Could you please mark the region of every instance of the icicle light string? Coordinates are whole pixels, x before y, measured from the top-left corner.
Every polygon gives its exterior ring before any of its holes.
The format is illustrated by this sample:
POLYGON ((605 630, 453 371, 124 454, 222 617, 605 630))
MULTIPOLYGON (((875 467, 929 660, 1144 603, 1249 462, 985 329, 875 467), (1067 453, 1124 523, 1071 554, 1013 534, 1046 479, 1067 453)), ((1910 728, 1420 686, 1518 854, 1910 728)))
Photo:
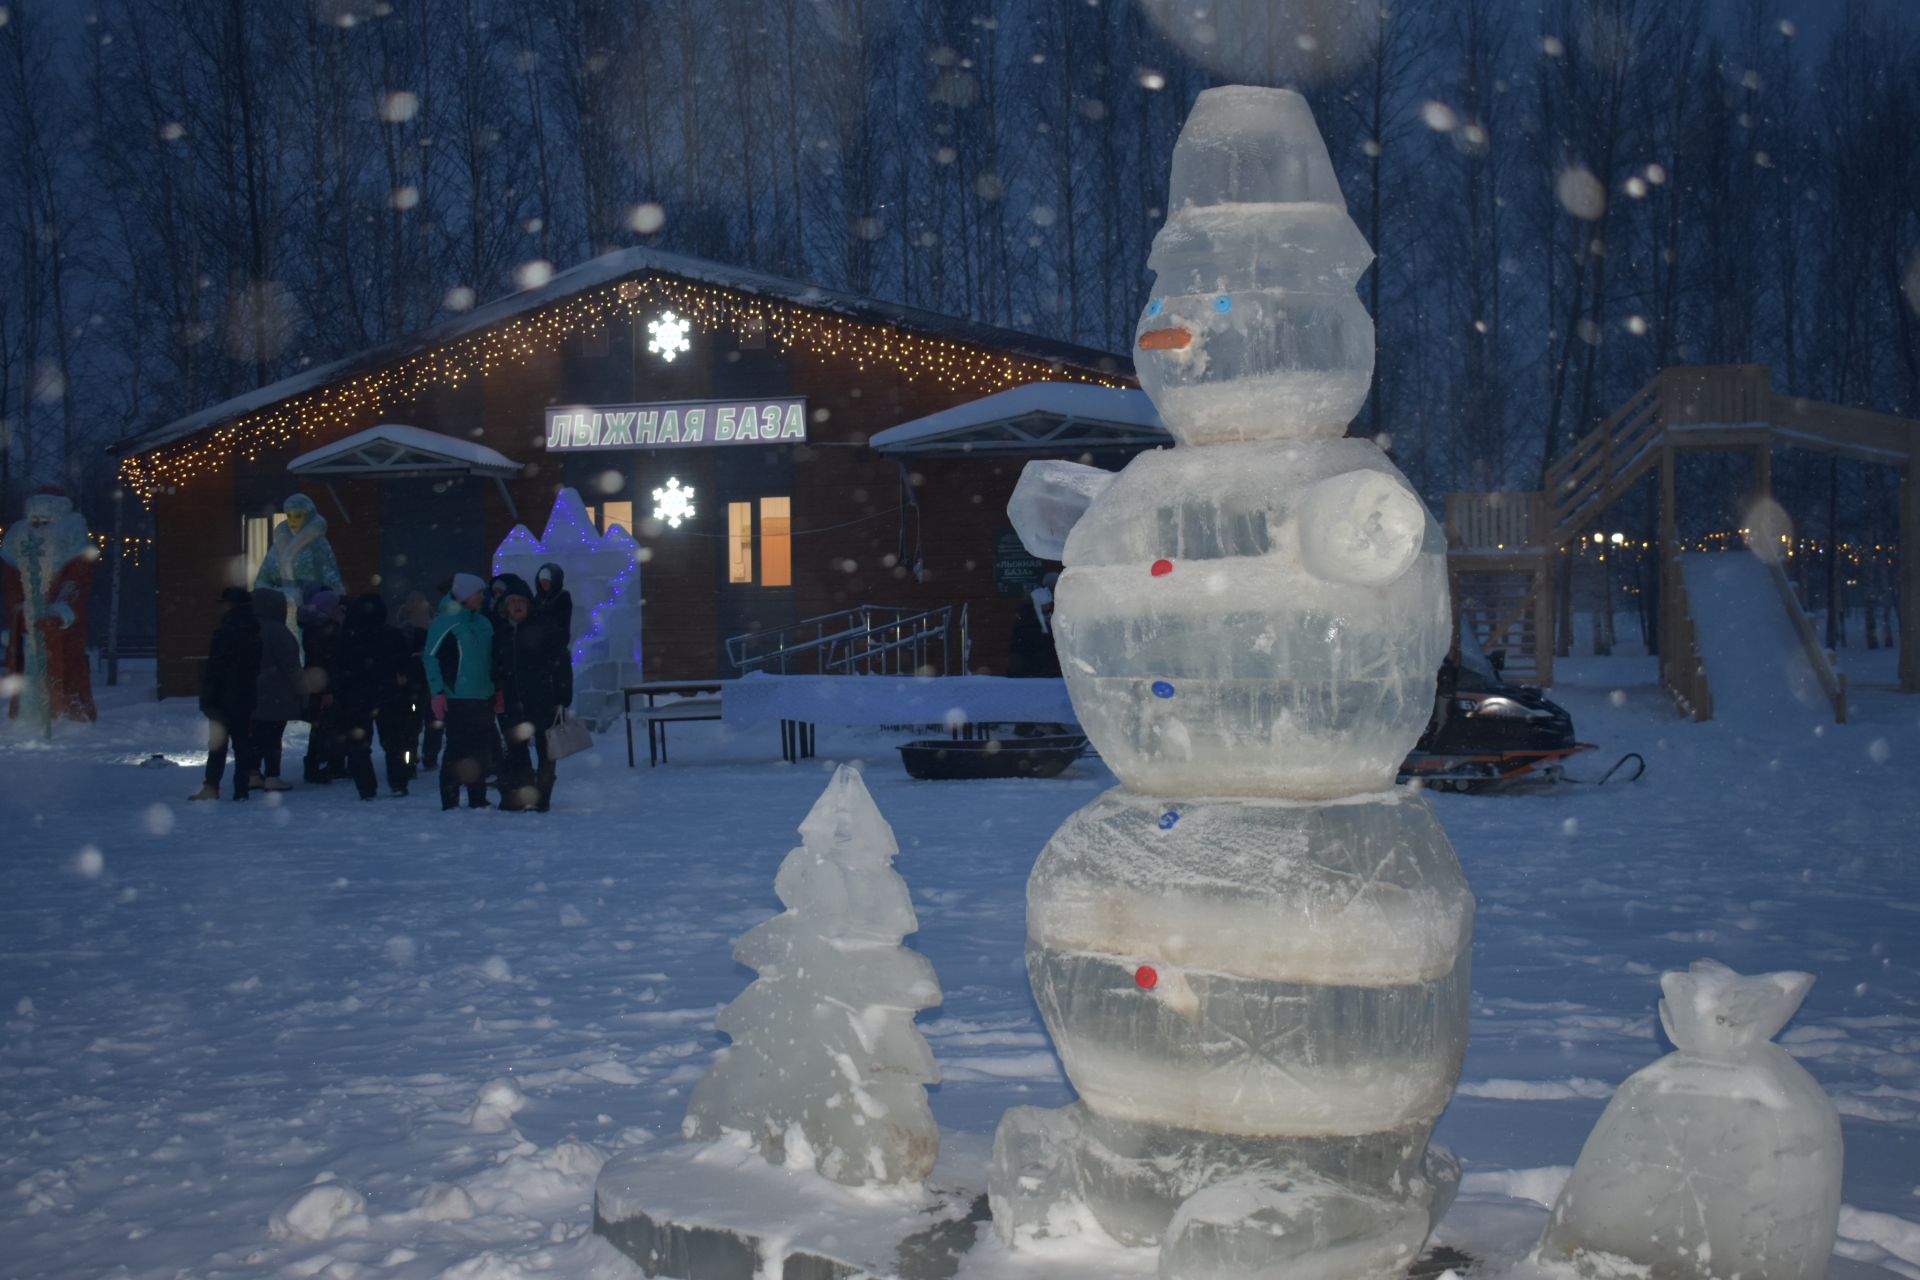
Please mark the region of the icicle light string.
POLYGON ((526 363, 572 337, 603 331, 614 320, 631 320, 653 306, 668 306, 702 332, 728 331, 738 339, 764 337, 781 351, 850 360, 863 372, 871 365, 894 369, 911 381, 927 379, 946 389, 989 393, 1036 381, 1069 381, 1118 388, 1130 385, 1121 379, 917 334, 792 303, 661 277, 618 281, 399 360, 383 369, 365 372, 290 397, 261 410, 246 413, 183 442, 122 459, 119 478, 148 508, 159 490, 183 485, 232 461, 253 462, 262 450, 286 446, 317 433, 342 433, 371 424, 396 404, 412 401, 438 386, 453 388, 526 363))

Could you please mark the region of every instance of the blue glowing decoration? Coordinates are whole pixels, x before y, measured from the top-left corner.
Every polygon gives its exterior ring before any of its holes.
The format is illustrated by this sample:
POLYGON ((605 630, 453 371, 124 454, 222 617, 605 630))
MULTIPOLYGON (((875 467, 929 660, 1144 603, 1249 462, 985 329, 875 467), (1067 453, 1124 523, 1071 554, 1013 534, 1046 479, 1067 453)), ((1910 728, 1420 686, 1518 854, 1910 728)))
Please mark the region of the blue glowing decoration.
POLYGON ((1161 830, 1171 830, 1180 819, 1180 813, 1170 810, 1163 813, 1158 820, 1158 825, 1161 830))
POLYGON ((1232 308, 1232 302, 1229 295, 1221 295, 1216 299, 1214 305, 1217 312, 1224 313, 1230 312, 1232 308))
POLYGON ((1150 317, 1157 317, 1161 312, 1163 308, 1163 302, 1157 298, 1149 302, 1146 311, 1146 315, 1150 317))
POLYGON ((567 574, 566 588, 574 599, 574 631, 569 644, 576 676, 576 714, 599 724, 618 714, 618 688, 636 682, 643 665, 640 582, 644 554, 626 529, 615 524, 603 535, 597 530, 577 490, 561 489, 543 534, 537 538, 523 525, 512 529, 493 556, 493 573, 513 572, 534 584, 540 563, 557 563, 567 574))
POLYGON ((1175 687, 1169 682, 1163 680, 1153 682, 1150 689, 1154 696, 1163 699, 1171 699, 1175 694, 1175 687))

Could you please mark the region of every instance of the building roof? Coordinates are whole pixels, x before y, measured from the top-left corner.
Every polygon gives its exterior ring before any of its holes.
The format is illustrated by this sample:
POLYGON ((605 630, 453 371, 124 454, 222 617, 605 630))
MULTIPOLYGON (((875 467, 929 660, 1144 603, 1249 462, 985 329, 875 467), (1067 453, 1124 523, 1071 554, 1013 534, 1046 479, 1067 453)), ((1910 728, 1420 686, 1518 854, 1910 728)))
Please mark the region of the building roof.
POLYGON ((286 467, 290 473, 324 475, 413 476, 426 474, 512 476, 522 471, 522 465, 485 445, 410 425, 385 422, 294 458, 286 467))
POLYGON ((828 289, 774 275, 689 256, 636 247, 605 254, 558 273, 542 286, 520 290, 412 335, 294 375, 138 433, 109 447, 117 455, 141 454, 354 375, 393 364, 536 311, 577 294, 636 276, 662 275, 759 296, 872 323, 895 326, 1030 359, 1120 379, 1131 379, 1132 366, 1124 356, 933 312, 828 289))
POLYGON ((1013 387, 876 433, 868 443, 876 450, 887 455, 958 456, 985 453, 1016 454, 1111 448, 1150 448, 1173 443, 1150 398, 1143 391, 1064 382, 1036 382, 1013 387))

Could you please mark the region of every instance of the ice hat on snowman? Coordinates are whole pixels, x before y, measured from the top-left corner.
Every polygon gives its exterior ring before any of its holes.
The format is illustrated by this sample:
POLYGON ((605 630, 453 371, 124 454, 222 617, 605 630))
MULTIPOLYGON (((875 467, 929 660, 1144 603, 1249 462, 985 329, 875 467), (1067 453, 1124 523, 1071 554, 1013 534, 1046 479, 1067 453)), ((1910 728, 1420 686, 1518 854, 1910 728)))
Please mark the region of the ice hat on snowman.
POLYGON ((1169 429, 1182 443, 1339 436, 1366 399, 1374 362, 1374 326, 1354 289, 1374 255, 1348 213, 1326 147, 1304 98, 1289 90, 1227 85, 1201 92, 1173 150, 1168 219, 1155 238, 1148 264, 1157 280, 1137 330, 1137 373, 1169 429))

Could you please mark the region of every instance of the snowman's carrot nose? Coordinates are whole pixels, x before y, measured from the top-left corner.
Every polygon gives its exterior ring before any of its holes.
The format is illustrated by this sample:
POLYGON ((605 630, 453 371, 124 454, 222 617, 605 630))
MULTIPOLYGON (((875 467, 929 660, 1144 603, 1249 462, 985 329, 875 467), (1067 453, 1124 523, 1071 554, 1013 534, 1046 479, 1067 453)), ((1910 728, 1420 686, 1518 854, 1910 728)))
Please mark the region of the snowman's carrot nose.
POLYGON ((1175 350, 1184 349, 1190 345, 1192 338, 1190 331, 1182 327, 1175 326, 1145 331, 1139 337, 1137 346, 1143 350, 1175 350))

